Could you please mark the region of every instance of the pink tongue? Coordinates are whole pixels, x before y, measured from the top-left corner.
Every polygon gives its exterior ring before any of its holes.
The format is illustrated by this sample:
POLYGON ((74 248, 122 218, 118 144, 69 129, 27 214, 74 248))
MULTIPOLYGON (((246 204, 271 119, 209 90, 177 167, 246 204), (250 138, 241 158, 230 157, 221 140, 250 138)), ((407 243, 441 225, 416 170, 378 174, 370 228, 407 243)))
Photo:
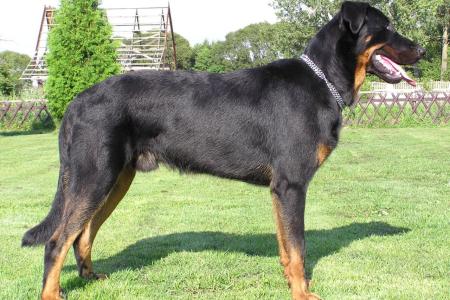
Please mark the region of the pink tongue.
POLYGON ((407 83, 413 86, 415 86, 417 85, 416 81, 409 77, 405 71, 401 66, 397 64, 387 57, 382 55, 379 55, 382 60, 395 71, 398 72, 407 83))

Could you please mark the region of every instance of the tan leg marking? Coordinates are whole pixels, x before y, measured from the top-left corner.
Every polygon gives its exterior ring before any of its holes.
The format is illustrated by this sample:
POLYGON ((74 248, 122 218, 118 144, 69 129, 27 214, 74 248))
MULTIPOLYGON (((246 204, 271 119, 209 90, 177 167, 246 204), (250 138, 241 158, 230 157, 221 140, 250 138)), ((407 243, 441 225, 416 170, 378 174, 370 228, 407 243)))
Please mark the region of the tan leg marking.
POLYGON ((93 217, 88 223, 79 238, 76 251, 77 251, 83 266, 83 267, 79 275, 85 278, 100 279, 106 278, 106 276, 101 274, 94 274, 93 269, 91 254, 93 242, 100 227, 111 214, 125 195, 127 192, 135 176, 136 171, 130 167, 126 167, 119 176, 115 185, 114 185, 100 209, 95 213, 93 217))
POLYGON ((286 248, 286 235, 282 219, 281 218, 281 214, 279 204, 279 200, 277 196, 272 192, 273 212, 274 217, 276 224, 277 238, 279 249, 280 262, 284 269, 284 274, 289 281, 288 270, 287 268, 289 263, 289 255, 286 248))
POLYGON ((292 299, 297 300, 313 300, 320 299, 320 297, 314 294, 310 293, 308 289, 308 285, 305 274, 304 267, 304 262, 301 253, 301 249, 291 247, 288 251, 290 255, 290 261, 288 267, 288 274, 290 278, 291 285, 292 299))
MULTIPOLYGON (((60 274, 68 251, 71 246, 81 231, 78 231, 67 238, 67 239, 63 246, 61 247, 60 252, 56 258, 51 269, 48 274, 42 291, 41 298, 43 300, 58 300, 62 299, 60 295, 60 274)), ((55 241, 60 238, 60 234, 63 230, 57 230, 51 239, 55 241)))

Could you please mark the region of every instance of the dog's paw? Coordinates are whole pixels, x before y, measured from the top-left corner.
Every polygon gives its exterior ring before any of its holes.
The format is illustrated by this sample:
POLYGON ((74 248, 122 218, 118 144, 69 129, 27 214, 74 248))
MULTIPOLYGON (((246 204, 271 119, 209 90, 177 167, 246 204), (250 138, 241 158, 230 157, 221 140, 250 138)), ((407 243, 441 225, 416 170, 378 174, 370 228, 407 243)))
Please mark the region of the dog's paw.
POLYGON ((52 293, 44 292, 41 295, 41 300, 66 300, 67 298, 65 291, 64 291, 60 286, 59 291, 51 292, 52 293))
POLYGON ((292 298, 294 300, 320 300, 321 298, 317 295, 307 292, 309 293, 305 293, 294 295, 293 293, 292 298))
POLYGON ((108 279, 108 275, 107 274, 97 273, 92 274, 94 275, 94 279, 97 280, 103 280, 108 279))
POLYGON ((310 294, 307 294, 307 298, 305 299, 310 300, 318 300, 322 299, 317 295, 312 293, 308 293, 310 294))
POLYGON ((84 279, 89 280, 103 280, 108 279, 108 276, 105 274, 91 272, 87 275, 82 276, 84 279))

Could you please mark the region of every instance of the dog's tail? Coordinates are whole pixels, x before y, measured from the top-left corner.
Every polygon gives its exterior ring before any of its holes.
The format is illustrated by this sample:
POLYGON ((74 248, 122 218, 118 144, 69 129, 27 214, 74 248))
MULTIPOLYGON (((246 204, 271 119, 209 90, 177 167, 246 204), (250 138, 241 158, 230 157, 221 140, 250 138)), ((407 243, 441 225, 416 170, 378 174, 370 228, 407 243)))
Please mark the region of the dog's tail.
POLYGON ((48 214, 42 222, 29 230, 25 233, 22 239, 22 247, 28 247, 46 243, 51 237, 58 226, 60 222, 64 206, 63 185, 63 171, 61 170, 56 193, 50 212, 48 214))
POLYGON ((64 117, 60 128, 59 141, 60 163, 60 170, 56 193, 52 205, 51 210, 42 222, 29 230, 25 233, 22 239, 22 247, 28 247, 46 243, 54 233, 61 221, 65 204, 64 188, 67 183, 65 162, 69 160, 69 155, 67 147, 67 140, 63 137, 67 135, 64 117))

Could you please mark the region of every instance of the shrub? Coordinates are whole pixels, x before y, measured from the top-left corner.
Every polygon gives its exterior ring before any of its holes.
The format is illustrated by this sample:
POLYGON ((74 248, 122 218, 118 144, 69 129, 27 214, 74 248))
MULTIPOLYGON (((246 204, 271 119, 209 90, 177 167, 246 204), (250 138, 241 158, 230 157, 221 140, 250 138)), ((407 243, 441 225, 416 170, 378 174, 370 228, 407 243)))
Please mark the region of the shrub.
POLYGON ((117 56, 116 50, 117 46, 111 38, 112 34, 112 29, 107 20, 106 13, 98 8, 98 0, 62 0, 60 8, 56 13, 55 20, 56 25, 49 34, 49 52, 47 56, 49 75, 45 88, 50 110, 54 118, 61 119, 69 102, 79 93, 85 89, 120 71, 120 67, 116 60, 117 56))
POLYGON ((20 76, 30 60, 30 56, 11 51, 4 51, 0 53, 0 96, 7 97, 15 96, 21 92, 24 86, 24 82, 20 80, 20 76))

